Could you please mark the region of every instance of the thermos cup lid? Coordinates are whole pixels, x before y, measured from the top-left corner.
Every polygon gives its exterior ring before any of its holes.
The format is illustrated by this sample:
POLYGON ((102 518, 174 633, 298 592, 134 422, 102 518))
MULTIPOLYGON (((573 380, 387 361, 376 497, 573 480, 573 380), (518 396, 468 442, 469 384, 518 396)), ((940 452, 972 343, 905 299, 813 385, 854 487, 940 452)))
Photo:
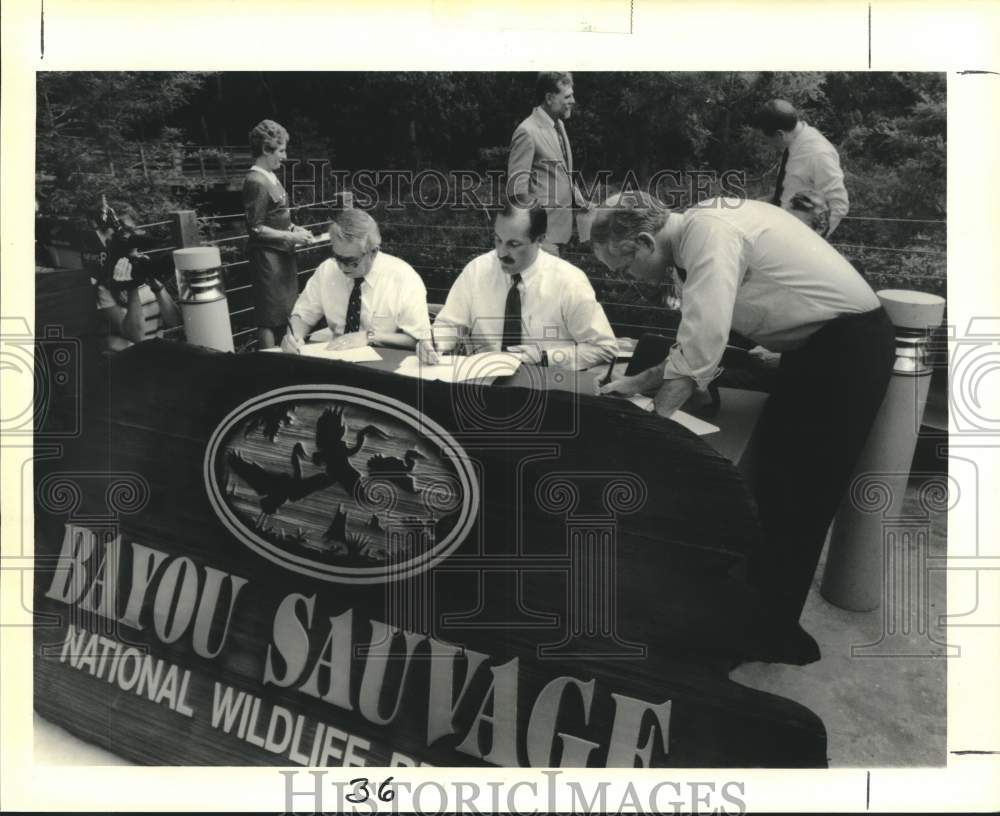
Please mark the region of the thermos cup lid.
POLYGON ((173 251, 173 260, 176 269, 180 271, 195 271, 215 268, 221 266, 221 256, 218 248, 213 246, 200 246, 178 249, 173 251))

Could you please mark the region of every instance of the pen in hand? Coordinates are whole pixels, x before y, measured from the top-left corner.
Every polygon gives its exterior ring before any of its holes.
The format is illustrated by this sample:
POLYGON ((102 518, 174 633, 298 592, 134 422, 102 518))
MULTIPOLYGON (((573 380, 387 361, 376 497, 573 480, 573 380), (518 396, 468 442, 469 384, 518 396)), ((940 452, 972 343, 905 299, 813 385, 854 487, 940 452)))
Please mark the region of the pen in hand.
POLYGON ((291 318, 288 318, 286 325, 286 335, 290 338, 291 342, 297 353, 298 353, 298 341, 292 326, 291 322, 291 318))
POLYGON ((597 383, 601 386, 607 385, 611 380, 612 375, 614 367, 617 361, 617 357, 613 357, 608 366, 605 376, 597 383))

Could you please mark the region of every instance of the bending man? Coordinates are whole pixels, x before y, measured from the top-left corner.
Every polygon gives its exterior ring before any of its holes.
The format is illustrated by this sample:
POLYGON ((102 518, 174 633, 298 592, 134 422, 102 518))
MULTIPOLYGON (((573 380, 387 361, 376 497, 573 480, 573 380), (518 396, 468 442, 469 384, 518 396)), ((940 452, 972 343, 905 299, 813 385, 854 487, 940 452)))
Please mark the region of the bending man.
POLYGON ((604 386, 603 392, 655 393, 655 411, 667 417, 720 372, 718 366, 731 328, 782 356, 777 381, 759 423, 761 462, 755 485, 764 540, 762 551, 751 556, 751 580, 760 587, 782 635, 787 636, 802 663, 819 657, 817 647, 796 627, 828 529, 886 390, 893 358, 893 328, 873 291, 843 256, 793 215, 767 203, 713 198, 681 214, 659 209, 647 197, 631 196, 597 213, 592 233, 595 256, 609 268, 649 282, 663 281, 674 271, 681 291, 681 318, 676 343, 663 364, 604 386))

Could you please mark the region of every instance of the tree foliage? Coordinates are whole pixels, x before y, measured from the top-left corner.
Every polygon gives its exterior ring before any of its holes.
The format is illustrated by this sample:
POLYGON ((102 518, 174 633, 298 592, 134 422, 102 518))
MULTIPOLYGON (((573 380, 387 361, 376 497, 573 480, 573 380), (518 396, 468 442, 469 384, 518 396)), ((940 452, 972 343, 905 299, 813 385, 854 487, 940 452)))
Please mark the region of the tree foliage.
POLYGON ((131 205, 138 217, 157 216, 186 205, 192 185, 177 170, 177 160, 185 140, 183 131, 171 123, 171 116, 201 89, 207 75, 194 73, 112 72, 44 72, 37 74, 36 141, 36 193, 48 214, 77 217, 99 205, 101 194, 106 194, 113 206, 131 205))
MULTIPOLYGON (((338 170, 419 169, 504 171, 511 133, 533 107, 534 74, 505 72, 369 72, 77 73, 38 74, 38 185, 47 211, 73 213, 91 207, 102 191, 153 218, 188 201, 191 183, 172 175, 172 160, 184 140, 210 145, 245 145, 248 130, 262 118, 275 118, 290 131, 289 157, 325 160, 338 170), (108 173, 108 156, 128 154, 141 142, 147 154, 108 173)), ((772 190, 778 157, 753 126, 755 112, 769 98, 787 98, 838 147, 851 200, 851 215, 893 220, 845 221, 834 237, 866 272, 934 282, 921 287, 943 290, 944 224, 945 213, 946 100, 943 73, 752 72, 631 72, 575 73, 576 109, 568 125, 576 166, 589 181, 602 172, 619 183, 629 174, 641 183, 658 171, 742 172, 746 196, 759 198, 772 190)), ((704 192, 682 186, 675 202, 685 205, 704 192)))

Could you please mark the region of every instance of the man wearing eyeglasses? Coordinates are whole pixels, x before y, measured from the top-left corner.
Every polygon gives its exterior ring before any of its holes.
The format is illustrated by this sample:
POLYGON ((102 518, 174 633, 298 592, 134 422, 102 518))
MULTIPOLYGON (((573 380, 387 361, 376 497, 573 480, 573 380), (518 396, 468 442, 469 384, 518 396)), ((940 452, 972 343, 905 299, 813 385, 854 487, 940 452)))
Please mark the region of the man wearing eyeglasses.
POLYGON ((591 234, 594 256, 609 269, 649 283, 664 282, 672 275, 681 285, 681 318, 676 342, 664 361, 636 375, 619 378, 601 388, 601 394, 653 394, 656 413, 668 417, 697 389, 704 389, 720 372, 719 365, 731 328, 782 356, 775 384, 755 432, 760 453, 754 482, 764 545, 750 555, 749 570, 797 662, 808 662, 819 657, 817 645, 797 626, 826 535, 886 391, 894 357, 894 330, 876 295, 843 255, 787 211, 763 202, 712 198, 682 213, 667 211, 643 193, 616 196, 597 212, 591 234))
POLYGON ((376 222, 362 210, 348 209, 340 213, 330 227, 331 258, 322 263, 308 282, 295 304, 282 345, 282 351, 297 353, 311 330, 324 318, 334 337, 330 345, 331 350, 343 350, 369 345, 414 348, 417 341, 431 336, 425 285, 417 272, 405 261, 380 251, 381 236, 376 222))

